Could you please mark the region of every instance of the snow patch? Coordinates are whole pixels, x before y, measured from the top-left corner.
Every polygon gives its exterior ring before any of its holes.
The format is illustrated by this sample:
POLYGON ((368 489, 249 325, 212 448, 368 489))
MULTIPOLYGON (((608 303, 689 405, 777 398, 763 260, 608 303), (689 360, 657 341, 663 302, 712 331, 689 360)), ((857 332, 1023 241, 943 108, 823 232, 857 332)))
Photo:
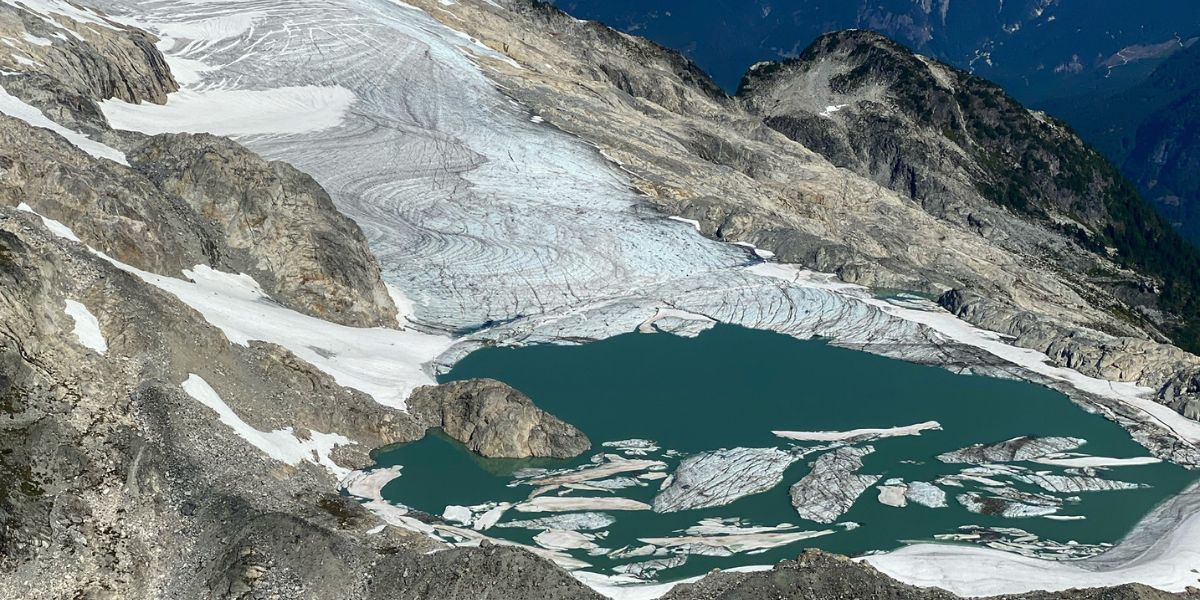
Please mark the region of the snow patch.
MULTIPOLYGON (((325 130, 340 125, 355 99, 354 93, 342 86, 319 86, 310 85, 258 90, 230 90, 226 89, 186 90, 170 94, 165 106, 148 103, 134 104, 112 99, 100 103, 102 110, 114 128, 142 132, 150 135, 165 133, 209 133, 222 136, 299 134, 325 130)), ((194 78, 194 64, 191 72, 194 78)))
POLYGON ((0 87, 0 112, 21 120, 35 127, 48 129, 61 136, 73 145, 94 157, 110 160, 129 166, 124 153, 100 142, 91 139, 85 135, 62 126, 46 117, 40 110, 7 93, 7 91, 0 87))
POLYGON ((186 393, 218 414, 221 422, 233 429, 236 434, 274 459, 295 466, 304 461, 320 465, 341 479, 351 472, 335 463, 329 457, 334 448, 356 443, 340 434, 330 434, 309 430, 309 440, 301 441, 295 436, 291 427, 269 432, 258 430, 244 421, 228 406, 205 380, 196 374, 189 374, 189 378, 180 385, 186 393))
POLYGON ((82 345, 102 355, 106 354, 107 345, 96 318, 85 305, 73 300, 65 300, 65 311, 67 315, 71 316, 75 323, 74 334, 82 345))

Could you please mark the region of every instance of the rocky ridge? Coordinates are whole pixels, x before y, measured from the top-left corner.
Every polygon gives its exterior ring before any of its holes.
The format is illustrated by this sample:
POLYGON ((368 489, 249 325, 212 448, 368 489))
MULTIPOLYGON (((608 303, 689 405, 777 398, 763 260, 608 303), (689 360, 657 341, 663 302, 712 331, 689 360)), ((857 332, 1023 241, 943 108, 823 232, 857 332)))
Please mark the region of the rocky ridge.
MULTIPOLYGON (((519 0, 492 3, 465 1, 446 7, 424 0, 414 3, 519 63, 521 68, 484 57, 479 59, 504 90, 550 123, 595 144, 624 169, 647 200, 666 213, 695 220, 706 235, 771 251, 779 261, 837 274, 845 282, 940 295, 957 290, 982 302, 978 311, 951 310, 972 323, 1014 336, 1015 344, 1040 351, 1088 375, 1138 383, 1159 390, 1159 400, 1186 414, 1194 414, 1200 359, 1171 345, 1120 296, 1079 276, 1090 264, 1108 273, 1124 273, 1119 265, 1079 245, 1073 228, 1063 231, 1010 217, 991 200, 971 205, 969 214, 996 215, 991 229, 978 227, 965 215, 951 219, 932 214, 905 195, 831 164, 828 159, 779 133, 736 99, 713 93, 711 82, 695 82, 697 71, 676 53, 593 22, 581 22, 546 4, 519 0)), ((1137 289, 1150 282, 1144 275, 1121 275, 1137 289)))
POLYGON ((139 269, 171 277, 199 265, 256 275, 267 292, 287 307, 350 326, 395 326, 397 311, 380 278, 379 267, 358 227, 336 211, 326 193, 309 177, 286 164, 266 162, 233 141, 197 135, 151 136, 111 131, 96 103, 111 97, 132 102, 165 102, 167 93, 179 89, 149 33, 116 23, 89 9, 64 2, 55 11, 36 12, 8 4, 0 5, 10 37, 30 38, 32 61, 0 79, 2 89, 67 129, 78 129, 96 141, 84 147, 108 160, 95 160, 58 136, 6 117, 1 135, 5 135, 4 171, 0 175, 0 197, 9 207, 24 203, 40 214, 64 223, 90 246, 139 269))

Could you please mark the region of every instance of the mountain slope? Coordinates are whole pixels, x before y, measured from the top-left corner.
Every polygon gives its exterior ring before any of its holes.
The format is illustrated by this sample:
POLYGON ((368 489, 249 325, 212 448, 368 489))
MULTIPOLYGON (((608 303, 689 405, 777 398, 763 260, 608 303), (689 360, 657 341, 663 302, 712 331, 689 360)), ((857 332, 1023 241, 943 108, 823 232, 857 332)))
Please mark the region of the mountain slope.
MULTIPOLYGON (((759 65, 745 79, 738 96, 769 126, 828 157, 835 165, 847 167, 912 198, 932 213, 1018 245, 1012 219, 986 207, 988 201, 1037 226, 1063 233, 1081 248, 1155 279, 1131 278, 1096 264, 1084 268, 1094 271, 1091 282, 1106 289, 1130 305, 1145 307, 1136 323, 1152 322, 1182 347, 1197 348, 1197 336, 1200 254, 1171 230, 1138 195, 1120 173, 1062 123, 1024 108, 994 84, 919 56, 880 35, 862 30, 825 35, 792 61, 759 65)), ((1079 269, 1064 252, 1053 258, 1066 269, 1079 269)))

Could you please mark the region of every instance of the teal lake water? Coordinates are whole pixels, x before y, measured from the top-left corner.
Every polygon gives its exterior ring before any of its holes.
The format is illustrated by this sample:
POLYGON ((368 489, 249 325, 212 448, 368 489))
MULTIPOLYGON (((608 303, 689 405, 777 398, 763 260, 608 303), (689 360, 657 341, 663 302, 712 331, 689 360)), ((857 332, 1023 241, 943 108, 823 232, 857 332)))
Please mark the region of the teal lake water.
MULTIPOLYGON (((682 456, 663 459, 672 470, 683 455, 730 447, 788 447, 793 444, 770 433, 774 430, 812 431, 901 426, 932 420, 940 422, 943 430, 868 442, 875 448, 859 473, 928 482, 971 466, 942 464, 934 456, 977 443, 997 442, 1019 436, 1073 436, 1089 440, 1077 452, 1095 456, 1126 458, 1149 455, 1116 424, 1080 408, 1058 392, 1023 382, 963 375, 768 332, 719 325, 695 338, 633 333, 585 345, 483 349, 464 358, 442 380, 488 377, 506 382, 529 395, 538 406, 583 430, 593 442, 593 450, 574 460, 491 460, 477 457, 441 434, 381 451, 376 458, 380 466, 403 465, 402 475, 383 489, 386 499, 439 516, 446 506, 525 500, 532 487, 509 487, 514 470, 525 467, 564 468, 586 464, 606 440, 650 439, 682 456)), ((806 545, 851 555, 894 548, 907 541, 932 539, 967 525, 1021 528, 1046 540, 1087 545, 1116 542, 1157 503, 1180 491, 1198 475, 1166 462, 1101 470, 1097 476, 1150 485, 1142 489, 1079 493, 1079 503, 1068 502, 1059 514, 1087 516, 1086 520, 1014 519, 968 513, 953 496, 977 488, 945 486, 949 507, 934 509, 912 504, 902 509, 881 504, 872 486, 840 520, 862 526, 763 552, 725 557, 689 556, 685 565, 663 572, 659 579, 670 580, 743 564, 764 564, 796 556, 806 545)), ((672 536, 708 517, 739 518, 752 525, 795 524, 808 531, 833 527, 800 519, 789 502, 788 488, 808 472, 815 453, 795 463, 775 489, 720 507, 662 514, 649 511, 608 513, 618 519, 596 543, 610 549, 639 545, 638 538, 672 536)), ((646 486, 606 492, 573 492, 572 496, 614 495, 652 503, 660 482, 648 481, 646 486)), ((646 559, 616 560, 579 551, 572 554, 601 573, 618 564, 646 559)), ((492 527, 486 534, 529 544, 537 531, 492 527)), ((543 517, 551 514, 509 511, 502 521, 543 517)), ((1062 468, 1019 463, 1031 468, 1062 473, 1062 468)), ((1016 484, 1017 489, 1036 491, 1032 486, 1016 484)))

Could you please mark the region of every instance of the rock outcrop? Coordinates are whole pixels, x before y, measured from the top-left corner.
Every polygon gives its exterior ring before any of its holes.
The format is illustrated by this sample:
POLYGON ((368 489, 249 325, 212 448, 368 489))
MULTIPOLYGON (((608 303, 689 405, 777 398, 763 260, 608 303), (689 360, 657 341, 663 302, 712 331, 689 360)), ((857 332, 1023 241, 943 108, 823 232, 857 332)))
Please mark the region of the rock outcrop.
MULTIPOLYGON (((899 583, 866 564, 817 550, 804 551, 796 560, 782 561, 771 570, 757 573, 722 572, 708 576, 695 583, 681 584, 664 596, 663 600, 752 600, 762 598, 775 598, 781 600, 824 600, 838 598, 905 600, 954 600, 957 596, 936 588, 920 588, 899 583)), ((1069 591, 1051 593, 1037 592, 1012 596, 998 596, 991 600, 1166 600, 1182 597, 1139 585, 1127 585, 1113 588, 1069 591)))
POLYGON ((130 164, 169 196, 181 198, 204 218, 213 222, 229 248, 245 251, 253 262, 251 272, 282 304, 327 320, 354 326, 396 326, 396 310, 381 279, 379 266, 357 224, 339 213, 326 191, 309 176, 280 161, 268 162, 232 140, 211 135, 170 134, 151 137, 128 154, 130 164))
POLYGON ((417 388, 407 402, 408 412, 428 427, 438 427, 472 451, 486 457, 503 458, 547 457, 566 458, 577 456, 591 447, 590 441, 579 430, 536 407, 528 397, 502 382, 486 379, 474 379, 417 388))
MULTIPOLYGON (((795 81, 782 66, 759 67, 760 89, 736 100, 712 94, 712 82, 696 81, 695 69, 679 70, 677 55, 631 36, 601 32, 602 24, 579 21, 549 5, 518 0, 491 2, 465 0, 447 7, 430 0, 414 3, 523 66, 485 58, 479 60, 508 93, 555 126, 596 144, 632 178, 633 185, 664 213, 695 220, 704 234, 770 251, 781 261, 839 275, 846 282, 939 295, 958 288, 988 299, 987 320, 964 319, 1014 337, 1017 345, 1045 352, 1057 359, 1088 357, 1072 363, 1086 375, 1132 381, 1161 390, 1160 400, 1181 411, 1193 410, 1199 359, 1165 343, 1170 332, 1181 342, 1191 339, 1154 295, 1165 282, 1163 267, 1190 272, 1189 262, 1169 259, 1173 242, 1157 249, 1155 240, 1171 241, 1160 227, 1145 239, 1123 238, 1115 258, 1095 243, 1143 230, 1134 224, 1145 209, 1109 178, 1114 172, 1059 125, 1014 105, 989 85, 909 54, 903 63, 920 65, 922 78, 939 87, 923 91, 956 103, 929 107, 941 118, 959 119, 956 98, 942 86, 959 78, 981 92, 964 107, 978 106, 978 130, 994 129, 996 138, 1019 137, 1017 128, 1036 133, 1030 156, 1060 164, 1078 153, 1085 161, 1069 165, 1080 177, 1022 179, 1036 165, 1005 171, 1008 161, 969 156, 938 129, 922 129, 920 158, 954 166, 944 174, 922 171, 921 161, 895 171, 895 190, 833 164, 827 156, 792 140, 763 120, 774 112, 817 104, 807 121, 835 124, 855 112, 815 84, 761 88, 761 80, 795 81), (1045 216, 1028 215, 1012 205, 1022 194, 1005 195, 1006 189, 1042 194, 1029 204, 1045 216), (1156 266, 1136 263, 1142 241, 1147 252, 1167 251, 1156 266), (925 206, 913 201, 907 181, 927 191, 925 206), (993 184, 995 201, 974 186, 976 182, 993 184), (653 88, 621 82, 650 80, 656 80, 653 88), (998 114, 1020 119, 1011 126, 998 114), (1044 333, 1021 336, 1019 329, 1044 333)), ((889 90, 882 82, 854 90, 865 108, 888 110, 889 90)), ((884 143, 878 162, 866 156, 862 161, 893 183, 884 143)), ((845 81, 857 85, 885 74, 864 68, 845 81)), ((846 146, 832 128, 828 148, 846 146)), ((827 148, 812 138, 816 150, 827 148)))
POLYGON ((96 103, 100 100, 114 98, 136 103, 143 102, 164 103, 168 93, 176 91, 178 86, 163 57, 155 47, 156 38, 144 31, 115 21, 91 9, 63 0, 57 0, 46 10, 37 10, 38 5, 0 4, 0 32, 11 50, 0 57, 0 85, 10 93, 39 108, 57 122, 75 129, 95 130, 104 128, 107 124, 96 103))

